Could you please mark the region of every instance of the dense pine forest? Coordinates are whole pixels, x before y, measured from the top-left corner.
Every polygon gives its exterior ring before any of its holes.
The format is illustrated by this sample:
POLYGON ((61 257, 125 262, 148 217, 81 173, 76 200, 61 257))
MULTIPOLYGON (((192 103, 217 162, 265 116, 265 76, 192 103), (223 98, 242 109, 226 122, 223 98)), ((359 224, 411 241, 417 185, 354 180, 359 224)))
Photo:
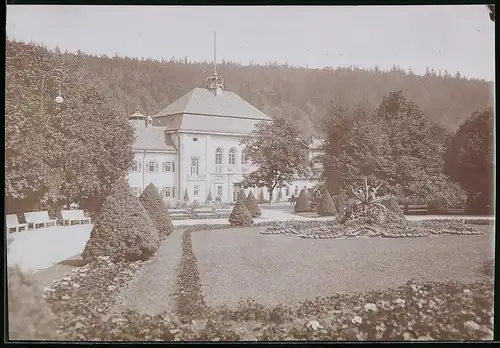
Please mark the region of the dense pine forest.
MULTIPOLYGON (((454 131, 474 112, 492 106, 493 82, 461 77, 459 72, 452 74, 447 71, 435 71, 429 68, 423 77, 395 66, 389 71, 383 71, 376 67, 370 71, 352 67, 313 69, 300 68, 271 62, 265 65, 243 65, 222 60, 217 67, 218 71, 225 80, 226 89, 234 92, 272 117, 283 117, 293 120, 302 130, 305 135, 320 135, 320 121, 326 114, 331 105, 363 106, 369 109, 376 108, 385 96, 394 91, 401 90, 408 99, 415 102, 428 118, 449 131, 454 131)), ((131 114, 138 106, 144 113, 153 115, 186 93, 193 88, 204 86, 205 79, 213 70, 213 65, 209 62, 197 63, 173 58, 168 61, 143 60, 117 56, 111 57, 90 55, 78 52, 83 57, 82 66, 90 78, 100 80, 110 91, 110 95, 122 113, 131 114)), ((64 53, 64 59, 68 61, 73 60, 76 54, 64 53)))

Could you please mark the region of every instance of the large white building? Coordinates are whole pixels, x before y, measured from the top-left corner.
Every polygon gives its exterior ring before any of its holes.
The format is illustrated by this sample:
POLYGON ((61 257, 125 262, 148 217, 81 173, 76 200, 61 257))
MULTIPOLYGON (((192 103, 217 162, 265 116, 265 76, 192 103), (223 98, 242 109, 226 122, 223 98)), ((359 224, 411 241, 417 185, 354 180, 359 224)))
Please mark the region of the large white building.
MULTIPOLYGON (((245 156, 245 150, 240 143, 240 139, 249 135, 256 123, 263 121, 272 121, 269 117, 234 93, 224 90, 224 81, 218 74, 214 73, 207 78, 205 88, 195 88, 179 99, 152 117, 143 115, 137 110, 130 118, 130 122, 134 124, 136 132, 136 140, 133 147, 135 155, 134 167, 128 176, 128 180, 136 195, 140 194, 149 183, 153 183, 160 191, 165 200, 183 200, 186 193, 190 201, 206 202, 209 192, 214 200, 218 197, 224 202, 234 202, 240 190, 244 174, 254 170, 245 156)), ((301 188, 314 186, 315 179, 298 179, 291 185, 282 189, 282 200, 287 200, 293 194, 297 196, 301 188)), ((267 188, 252 188, 254 195, 259 196, 262 189, 265 199, 268 199, 267 188)), ((314 149, 318 144, 316 140, 311 142, 310 160, 313 155, 314 149)), ((272 197, 278 200, 278 189, 272 197)))

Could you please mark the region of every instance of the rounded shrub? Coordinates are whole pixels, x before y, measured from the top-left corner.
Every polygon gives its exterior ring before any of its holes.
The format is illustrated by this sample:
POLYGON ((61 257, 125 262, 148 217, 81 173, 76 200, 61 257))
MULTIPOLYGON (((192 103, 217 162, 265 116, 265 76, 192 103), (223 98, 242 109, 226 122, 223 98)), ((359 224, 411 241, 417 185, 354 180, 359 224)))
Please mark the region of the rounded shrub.
POLYGON ((105 199, 100 212, 95 221, 94 226, 89 239, 82 254, 83 259, 87 262, 94 261, 100 256, 109 256, 113 262, 122 261, 130 262, 149 259, 159 249, 159 236, 155 224, 147 212, 124 179, 120 179, 114 186, 109 196, 105 199))
POLYGON ((229 218, 229 223, 234 226, 251 226, 253 223, 253 219, 249 211, 245 205, 243 200, 238 197, 229 218))
POLYGON ((334 204, 332 198, 329 193, 328 190, 325 189, 323 193, 319 204, 317 208, 317 213, 321 216, 332 216, 336 215, 337 212, 334 204))
POLYGON ((401 218, 405 218, 405 216, 402 209, 399 206, 399 205, 396 200, 392 197, 389 198, 384 200, 380 203, 383 205, 391 212, 395 214, 396 216, 401 218))
POLYGON ((305 212, 309 212, 310 210, 310 206, 308 197, 305 189, 301 189, 299 196, 296 203, 294 207, 294 211, 297 213, 305 212))
POLYGON ((153 183, 150 183, 145 189, 141 195, 140 194, 139 200, 142 204, 155 224, 158 232, 159 238, 162 239, 169 235, 173 230, 173 225, 167 208, 157 189, 153 183))
POLYGON ((261 211, 257 201, 255 197, 252 192, 251 190, 244 202, 246 206, 252 217, 257 217, 261 216, 261 211))

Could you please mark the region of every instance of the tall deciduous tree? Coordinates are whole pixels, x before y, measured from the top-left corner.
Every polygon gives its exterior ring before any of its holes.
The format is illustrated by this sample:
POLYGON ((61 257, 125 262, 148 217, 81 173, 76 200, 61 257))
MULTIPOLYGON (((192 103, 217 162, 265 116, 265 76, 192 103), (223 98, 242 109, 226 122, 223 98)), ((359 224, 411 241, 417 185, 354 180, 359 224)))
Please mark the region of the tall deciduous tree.
POLYGON ((131 166, 133 158, 132 146, 134 135, 126 115, 118 112, 99 83, 86 79, 78 69, 67 69, 60 80, 48 71, 61 66, 61 57, 43 47, 9 40, 6 45, 6 103, 5 112, 6 134, 5 189, 7 211, 12 212, 44 207, 57 209, 75 202, 92 213, 98 211, 115 181, 125 176, 131 166), (59 86, 65 101, 60 105, 54 102, 59 86))
POLYGON ((267 188, 269 193, 269 200, 271 205, 273 197, 273 190, 277 187, 281 187, 291 183, 295 179, 301 176, 305 176, 309 174, 309 168, 307 156, 308 146, 306 140, 302 138, 299 130, 289 121, 282 118, 278 118, 271 122, 264 121, 257 124, 252 131, 251 136, 240 141, 246 148, 246 153, 252 164, 258 168, 254 171, 244 175, 243 187, 250 187, 255 186, 267 188))
POLYGON ((495 166, 494 162, 493 147, 494 142, 493 111, 491 107, 481 112, 473 113, 449 140, 447 146, 445 169, 445 173, 463 187, 469 196, 469 202, 472 203, 474 212, 481 213, 492 213, 493 189, 493 175, 495 166))
POLYGON ((449 181, 443 173, 445 132, 426 118, 415 103, 406 99, 402 91, 390 93, 375 111, 369 112, 362 108, 332 107, 331 113, 324 124, 324 128, 327 135, 324 145, 323 165, 324 169, 323 178, 330 192, 336 194, 365 178, 372 182, 382 183, 382 190, 406 201, 428 203, 432 200, 441 203, 455 204, 463 198, 463 193, 457 185, 449 181))

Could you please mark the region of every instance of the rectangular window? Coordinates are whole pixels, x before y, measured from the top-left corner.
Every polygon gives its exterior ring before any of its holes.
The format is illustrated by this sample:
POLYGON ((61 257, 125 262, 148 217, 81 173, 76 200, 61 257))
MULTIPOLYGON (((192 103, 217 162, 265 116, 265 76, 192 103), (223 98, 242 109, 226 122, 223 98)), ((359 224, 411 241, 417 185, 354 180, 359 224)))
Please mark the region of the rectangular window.
POLYGON ((171 167, 173 173, 174 171, 175 173, 175 162, 172 161, 172 169, 171 167))
POLYGON ((198 138, 193 138, 193 142, 197 142, 198 140, 198 138))
POLYGON ((294 195, 297 196, 298 196, 299 192, 298 190, 298 186, 296 186, 295 189, 294 195))
POLYGON ((171 187, 165 187, 165 198, 171 198, 171 187))
POLYGON ((133 164, 132 168, 132 172, 140 172, 140 163, 138 161, 134 161, 133 164))
POLYGON ((217 196, 223 197, 221 196, 223 196, 223 186, 221 185, 217 185, 216 192, 217 196))
POLYGON ((165 166, 164 171, 169 172, 171 171, 171 162, 167 162, 169 161, 165 162, 165 166))
POLYGON ((218 174, 222 173, 223 169, 222 171, 222 165, 216 165, 216 173, 218 174))
POLYGON ((199 185, 195 185, 193 191, 193 196, 199 196, 199 185))
POLYGON ((175 186, 171 187, 171 190, 172 198, 175 198, 175 186))
POLYGON ((289 197, 290 195, 290 188, 288 187, 286 187, 286 197, 289 197))
POLYGON ((148 170, 149 172, 153 172, 157 171, 157 163, 153 161, 150 161, 148 164, 148 170))
POLYGON ((135 187, 131 188, 133 189, 133 193, 138 197, 140 196, 141 192, 141 188, 135 187))
POLYGON ((198 176, 199 172, 198 168, 199 162, 199 158, 197 157, 192 157, 191 160, 191 175, 195 175, 198 176))

